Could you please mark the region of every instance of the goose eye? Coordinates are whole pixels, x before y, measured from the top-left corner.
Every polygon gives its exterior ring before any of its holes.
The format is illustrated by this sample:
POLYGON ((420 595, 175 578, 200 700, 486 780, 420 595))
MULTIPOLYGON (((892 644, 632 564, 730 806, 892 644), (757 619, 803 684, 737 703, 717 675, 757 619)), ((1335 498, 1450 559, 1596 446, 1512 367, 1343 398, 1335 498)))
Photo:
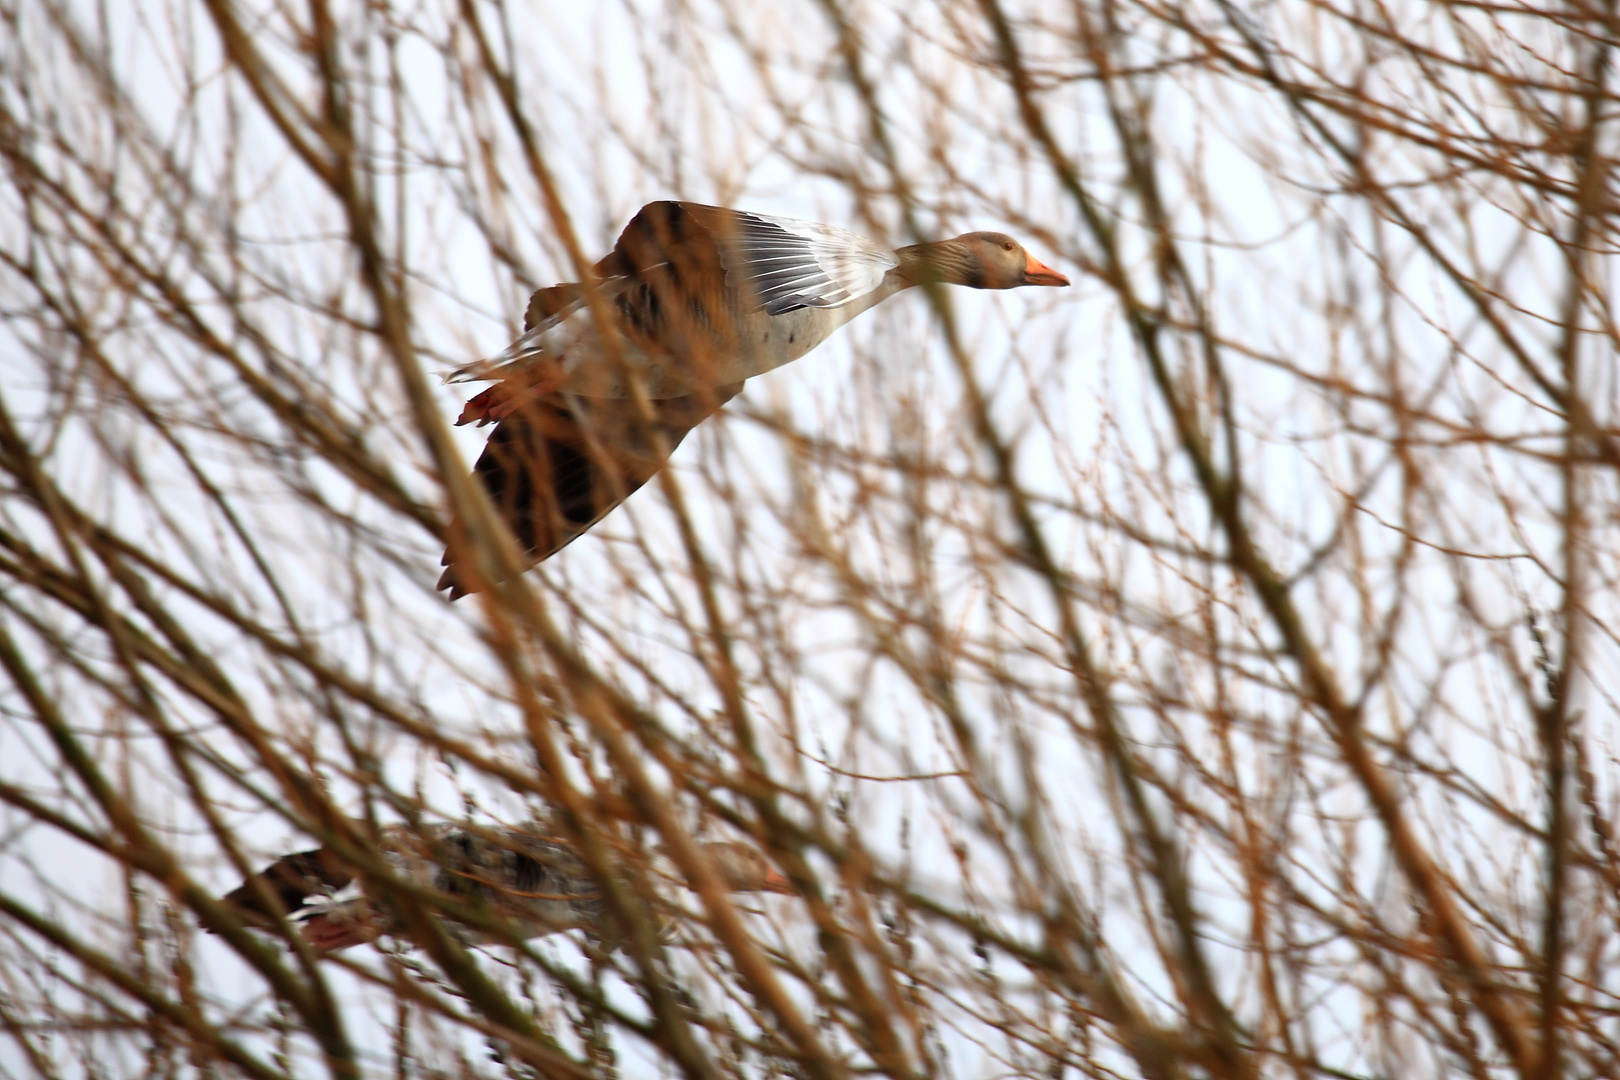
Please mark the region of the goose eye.
POLYGON ((1008 242, 1003 245, 1003 249, 1010 252, 1014 250, 1015 244, 1008 242))

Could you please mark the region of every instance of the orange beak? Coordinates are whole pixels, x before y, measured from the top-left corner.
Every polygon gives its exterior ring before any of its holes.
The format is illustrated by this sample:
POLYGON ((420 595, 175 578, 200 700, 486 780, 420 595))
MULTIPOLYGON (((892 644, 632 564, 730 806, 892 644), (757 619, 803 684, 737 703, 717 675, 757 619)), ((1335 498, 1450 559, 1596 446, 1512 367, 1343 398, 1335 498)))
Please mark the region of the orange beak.
POLYGON ((1066 287, 1070 285, 1069 279, 1063 275, 1040 262, 1032 255, 1027 254, 1027 262, 1023 278, 1022 284, 1027 285, 1066 287))
POLYGON ((796 895, 796 891, 791 884, 788 878, 775 868, 769 868, 762 883, 762 891, 772 892, 790 895, 796 895))

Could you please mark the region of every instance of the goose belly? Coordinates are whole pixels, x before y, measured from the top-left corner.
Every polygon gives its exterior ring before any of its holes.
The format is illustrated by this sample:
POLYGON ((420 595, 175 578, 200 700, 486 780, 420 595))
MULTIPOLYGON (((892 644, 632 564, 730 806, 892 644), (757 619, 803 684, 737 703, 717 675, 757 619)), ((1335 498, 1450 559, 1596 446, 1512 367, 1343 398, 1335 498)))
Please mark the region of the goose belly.
POLYGON ((587 312, 578 312, 544 334, 536 351, 560 363, 562 378, 560 389, 586 397, 629 397, 632 376, 648 397, 656 399, 686 396, 703 388, 737 383, 794 361, 817 347, 858 311, 847 308, 804 308, 770 317, 762 312, 738 316, 729 334, 715 335, 711 346, 679 351, 621 335, 622 363, 609 356, 587 312))
POLYGON ((731 361, 720 382, 734 382, 773 370, 805 355, 820 345, 859 310, 850 306, 838 308, 802 308, 775 316, 756 313, 741 319, 742 345, 731 361))

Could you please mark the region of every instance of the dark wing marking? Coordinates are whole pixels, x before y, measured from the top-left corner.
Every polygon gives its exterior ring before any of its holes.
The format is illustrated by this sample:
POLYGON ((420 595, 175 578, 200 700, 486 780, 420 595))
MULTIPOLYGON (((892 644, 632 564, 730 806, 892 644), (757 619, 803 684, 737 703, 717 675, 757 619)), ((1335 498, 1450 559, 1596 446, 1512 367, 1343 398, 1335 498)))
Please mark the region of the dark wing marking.
POLYGON ((647 204, 631 219, 616 242, 614 252, 598 266, 615 275, 616 288, 612 295, 621 329, 650 353, 678 355, 697 366, 737 348, 736 314, 750 307, 730 277, 712 229, 692 204, 665 201, 647 204))
MULTIPOLYGON (((552 394, 527 403, 495 427, 474 471, 501 516, 533 561, 540 562, 582 534, 660 470, 689 431, 741 391, 741 382, 700 394, 652 401, 653 422, 645 422, 631 399, 601 399, 552 394)), ((478 589, 459 574, 454 541, 444 555, 445 570, 436 587, 450 589, 452 600, 478 589)))

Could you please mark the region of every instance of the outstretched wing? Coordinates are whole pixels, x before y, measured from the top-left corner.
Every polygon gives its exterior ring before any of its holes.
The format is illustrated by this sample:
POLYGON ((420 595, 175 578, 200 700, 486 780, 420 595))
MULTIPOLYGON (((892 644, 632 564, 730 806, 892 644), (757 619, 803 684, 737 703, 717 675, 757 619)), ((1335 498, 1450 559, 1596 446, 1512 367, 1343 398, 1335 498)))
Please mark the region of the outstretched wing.
POLYGON ((730 285, 754 300, 753 309, 776 315, 804 307, 831 308, 841 306, 878 288, 888 270, 899 265, 894 253, 856 233, 809 221, 683 203, 694 216, 705 222, 717 245, 730 285))
MULTIPOLYGON (((633 400, 585 398, 561 394, 546 395, 522 405, 495 427, 474 471, 501 516, 533 561, 540 562, 583 533, 659 471, 688 432, 741 391, 741 382, 694 395, 651 401, 652 422, 644 421, 633 400)), ((452 600, 480 588, 462 569, 454 538, 442 561, 446 568, 436 587, 450 590, 452 600)))

